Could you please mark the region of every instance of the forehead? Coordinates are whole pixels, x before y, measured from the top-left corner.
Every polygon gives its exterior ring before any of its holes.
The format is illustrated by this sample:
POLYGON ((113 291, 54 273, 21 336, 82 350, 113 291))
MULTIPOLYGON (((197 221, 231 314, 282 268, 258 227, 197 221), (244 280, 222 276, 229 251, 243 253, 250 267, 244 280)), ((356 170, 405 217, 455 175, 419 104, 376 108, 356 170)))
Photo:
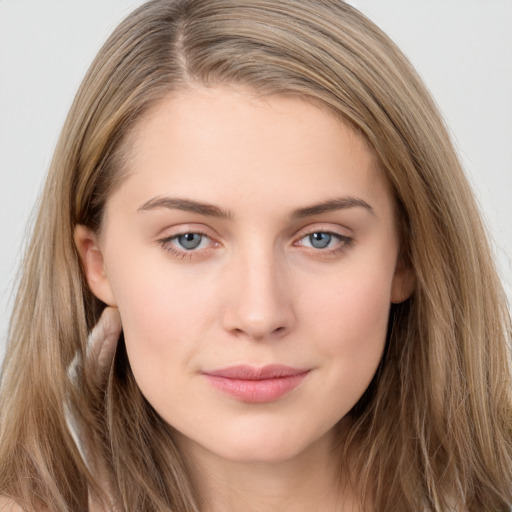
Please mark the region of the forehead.
POLYGON ((262 97, 242 88, 228 87, 203 88, 197 87, 173 93, 152 108, 136 125, 125 142, 127 179, 121 188, 129 189, 132 201, 140 202, 164 194, 190 197, 207 202, 225 203, 231 207, 244 207, 264 199, 289 208, 342 195, 362 195, 376 203, 388 202, 391 196, 388 184, 365 140, 353 129, 326 109, 297 97, 275 95, 262 97))

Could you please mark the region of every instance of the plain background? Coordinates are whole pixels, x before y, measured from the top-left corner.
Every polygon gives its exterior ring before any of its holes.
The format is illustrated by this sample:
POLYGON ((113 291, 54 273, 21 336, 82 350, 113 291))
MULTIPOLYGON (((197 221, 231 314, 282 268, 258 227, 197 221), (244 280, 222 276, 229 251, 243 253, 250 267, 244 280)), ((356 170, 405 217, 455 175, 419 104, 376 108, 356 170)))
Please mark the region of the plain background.
MULTIPOLYGON (((415 66, 432 92, 446 120, 489 227, 507 293, 512 299, 512 0, 353 0, 349 2, 371 18, 395 40, 415 66)), ((30 218, 66 114, 85 71, 107 36, 124 16, 143 2, 139 0, 0 0, 0 351, 2 355, 12 302, 13 289, 30 218)))

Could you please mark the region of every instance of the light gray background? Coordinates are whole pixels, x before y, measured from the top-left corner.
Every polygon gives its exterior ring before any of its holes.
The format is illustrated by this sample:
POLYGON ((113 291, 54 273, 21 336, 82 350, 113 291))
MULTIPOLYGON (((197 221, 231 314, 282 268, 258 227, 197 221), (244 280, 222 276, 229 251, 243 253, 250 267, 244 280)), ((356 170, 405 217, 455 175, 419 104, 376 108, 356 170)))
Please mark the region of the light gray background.
MULTIPOLYGON (((508 296, 512 299, 512 0, 350 0, 351 4, 359 8, 385 30, 407 54, 431 90, 449 126, 462 160, 476 192, 492 237, 508 296)), ((12 291, 28 220, 39 192, 61 127, 75 92, 90 62, 107 36, 123 17, 143 2, 139 0, 0 0, 0 351, 2 355, 12 301, 12 291)))

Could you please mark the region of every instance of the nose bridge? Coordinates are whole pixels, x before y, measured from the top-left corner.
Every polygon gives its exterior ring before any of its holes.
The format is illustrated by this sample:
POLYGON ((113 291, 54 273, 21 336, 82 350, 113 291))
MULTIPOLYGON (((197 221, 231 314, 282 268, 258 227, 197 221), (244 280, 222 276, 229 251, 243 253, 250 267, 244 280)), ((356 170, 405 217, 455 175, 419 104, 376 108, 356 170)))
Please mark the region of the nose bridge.
POLYGON ((254 339, 282 336, 291 328, 294 321, 292 299, 287 281, 287 276, 282 259, 276 253, 271 246, 266 246, 260 243, 252 243, 242 248, 232 257, 229 288, 230 292, 224 318, 225 328, 239 335, 243 334, 254 339))

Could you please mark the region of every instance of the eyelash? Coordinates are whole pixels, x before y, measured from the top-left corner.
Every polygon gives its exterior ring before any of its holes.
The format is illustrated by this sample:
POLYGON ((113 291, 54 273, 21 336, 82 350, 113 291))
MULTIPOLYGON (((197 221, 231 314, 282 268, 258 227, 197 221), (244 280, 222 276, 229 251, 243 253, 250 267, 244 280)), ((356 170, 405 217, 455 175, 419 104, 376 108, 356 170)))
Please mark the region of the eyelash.
POLYGON ((182 236, 189 234, 199 235, 203 237, 210 238, 205 232, 198 230, 191 230, 178 233, 165 238, 158 241, 164 250, 168 252, 173 256, 179 259, 192 259, 196 250, 185 250, 187 249, 180 250, 171 244, 172 241, 177 239, 182 236))
MULTIPOLYGON (((314 234, 322 234, 329 235, 337 239, 339 243, 333 248, 316 248, 306 247, 306 249, 321 255, 334 256, 342 253, 346 250, 353 244, 354 240, 353 238, 328 229, 313 229, 305 233, 298 239, 299 241, 304 239, 314 234)), ((296 242, 295 241, 294 245, 303 245, 296 242)))
MULTIPOLYGON (((315 229, 301 235, 293 245, 305 247, 306 249, 319 255, 334 256, 340 254, 349 248, 354 242, 353 238, 343 235, 337 232, 325 229, 315 229), (302 244, 298 243, 307 237, 318 233, 329 235, 339 240, 339 242, 335 248, 321 248, 307 247, 302 244)), ((191 230, 174 234, 158 241, 162 248, 173 256, 179 259, 191 259, 198 256, 194 253, 199 252, 195 249, 185 250, 187 249, 180 250, 170 243, 182 236, 189 234, 197 235, 211 239, 207 233, 199 230, 191 230)), ((221 244, 215 242, 216 246, 221 244)))

